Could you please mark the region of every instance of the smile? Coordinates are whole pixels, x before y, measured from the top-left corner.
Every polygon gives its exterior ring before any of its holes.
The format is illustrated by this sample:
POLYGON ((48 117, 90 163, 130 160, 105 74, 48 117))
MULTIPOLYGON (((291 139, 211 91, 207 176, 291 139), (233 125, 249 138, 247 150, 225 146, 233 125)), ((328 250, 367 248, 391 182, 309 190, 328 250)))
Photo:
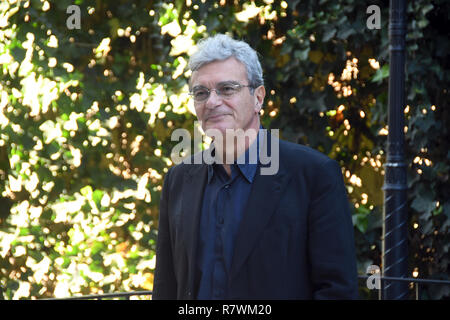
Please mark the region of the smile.
POLYGON ((207 118, 207 121, 211 121, 209 120, 215 121, 219 120, 225 116, 227 116, 227 114, 218 114, 216 115, 212 115, 207 118))

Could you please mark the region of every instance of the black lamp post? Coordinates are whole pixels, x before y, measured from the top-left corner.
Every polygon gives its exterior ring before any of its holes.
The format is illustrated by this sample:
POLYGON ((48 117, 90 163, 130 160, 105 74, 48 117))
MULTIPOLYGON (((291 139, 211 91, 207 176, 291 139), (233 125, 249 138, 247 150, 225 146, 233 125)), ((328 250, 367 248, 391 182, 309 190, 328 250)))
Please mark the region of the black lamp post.
MULTIPOLYGON (((406 0, 390 0, 389 36, 390 40, 390 47, 389 101, 388 127, 387 160, 385 167, 384 200, 385 202, 383 216, 384 221, 383 228, 383 250, 382 262, 383 276, 390 277, 407 277, 408 267, 408 245, 407 234, 408 230, 407 201, 406 192, 407 188, 406 175, 406 165, 404 159, 404 115, 405 99, 404 94, 405 70, 405 35, 406 31, 405 14, 406 0)), ((408 284, 404 282, 390 282, 385 280, 383 284, 383 299, 406 299, 408 295, 408 284)))

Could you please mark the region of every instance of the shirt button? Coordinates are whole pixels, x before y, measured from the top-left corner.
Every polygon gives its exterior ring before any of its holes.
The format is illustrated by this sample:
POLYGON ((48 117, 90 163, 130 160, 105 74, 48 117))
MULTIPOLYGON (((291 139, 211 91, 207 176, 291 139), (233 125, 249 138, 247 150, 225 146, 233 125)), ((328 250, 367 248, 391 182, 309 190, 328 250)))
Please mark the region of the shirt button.
POLYGON ((231 186, 228 184, 226 184, 225 187, 227 189, 231 186))

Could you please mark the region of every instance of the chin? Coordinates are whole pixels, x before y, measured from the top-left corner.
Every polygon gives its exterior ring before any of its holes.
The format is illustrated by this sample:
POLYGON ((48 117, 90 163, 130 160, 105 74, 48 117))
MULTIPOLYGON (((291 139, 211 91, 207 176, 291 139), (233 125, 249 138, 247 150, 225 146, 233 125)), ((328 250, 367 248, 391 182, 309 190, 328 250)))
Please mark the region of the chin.
POLYGON ((216 122, 206 123, 203 129, 206 131, 207 130, 213 129, 221 131, 224 135, 225 134, 227 129, 235 129, 235 125, 231 123, 224 121, 222 122, 216 122))

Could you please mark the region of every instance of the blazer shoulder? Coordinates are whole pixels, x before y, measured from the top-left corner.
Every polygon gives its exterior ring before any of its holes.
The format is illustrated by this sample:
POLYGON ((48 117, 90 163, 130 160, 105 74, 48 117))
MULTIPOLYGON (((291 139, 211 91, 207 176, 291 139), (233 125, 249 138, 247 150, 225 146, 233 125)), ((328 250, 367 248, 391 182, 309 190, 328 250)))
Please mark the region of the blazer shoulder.
POLYGON ((200 152, 185 158, 183 161, 169 168, 168 172, 165 174, 168 178, 170 173, 170 179, 176 180, 183 177, 187 173, 195 174, 197 172, 202 169, 206 165, 202 161, 202 155, 204 151, 200 152))
POLYGON ((306 182, 313 195, 321 195, 327 190, 335 190, 336 186, 343 186, 343 177, 341 167, 337 161, 330 158, 324 154, 312 148, 306 146, 284 141, 280 143, 280 155, 287 171, 301 180, 306 182))
POLYGON ((317 150, 307 146, 299 144, 294 143, 280 139, 280 155, 282 158, 284 163, 291 167, 298 167, 298 166, 310 168, 316 167, 316 168, 324 166, 326 163, 337 162, 326 155, 317 150))

